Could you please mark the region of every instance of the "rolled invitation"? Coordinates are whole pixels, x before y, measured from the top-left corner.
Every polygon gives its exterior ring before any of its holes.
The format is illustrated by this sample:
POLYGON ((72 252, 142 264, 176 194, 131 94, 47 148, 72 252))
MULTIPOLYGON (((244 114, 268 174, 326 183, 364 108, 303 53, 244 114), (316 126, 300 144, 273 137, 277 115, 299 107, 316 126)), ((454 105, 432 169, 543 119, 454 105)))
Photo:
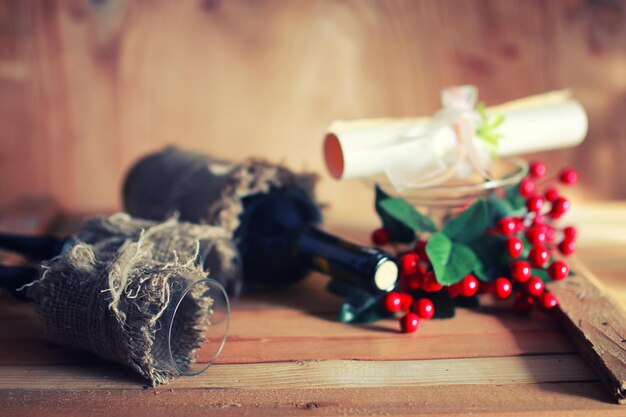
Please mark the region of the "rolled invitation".
MULTIPOLYGON (((419 185, 426 186, 431 185, 454 165, 452 160, 467 157, 460 147, 459 122, 464 114, 458 112, 446 119, 447 123, 432 122, 441 116, 410 119, 378 119, 334 122, 324 140, 324 158, 330 174, 337 179, 345 179, 365 177, 385 172, 397 188, 412 185, 411 178, 420 178, 419 185)), ((538 95, 492 107, 486 109, 487 115, 502 114, 505 120, 496 130, 501 137, 497 151, 497 156, 508 156, 575 146, 583 141, 587 133, 588 123, 586 112, 579 102, 571 98, 569 92, 565 90, 538 95)), ((485 164, 485 155, 491 155, 483 142, 472 133, 470 150, 478 165, 485 164)), ((461 177, 468 167, 459 164, 453 168, 461 177)), ((475 93, 471 86, 457 88, 475 93)))

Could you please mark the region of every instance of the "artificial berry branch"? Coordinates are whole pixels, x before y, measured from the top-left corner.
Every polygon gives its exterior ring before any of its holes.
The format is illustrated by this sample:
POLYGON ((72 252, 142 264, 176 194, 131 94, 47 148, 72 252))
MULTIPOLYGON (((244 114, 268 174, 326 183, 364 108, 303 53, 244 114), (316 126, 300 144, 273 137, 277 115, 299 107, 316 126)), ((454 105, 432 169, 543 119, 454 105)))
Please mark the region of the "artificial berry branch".
POLYGON ((547 311, 559 304, 557 298, 545 289, 545 282, 562 280, 571 274, 568 265, 557 257, 570 255, 575 252, 576 229, 571 226, 561 228, 555 223, 572 208, 570 201, 561 194, 555 184, 570 186, 578 182, 578 173, 572 168, 562 169, 555 177, 547 178, 548 168, 542 161, 533 161, 529 167, 529 175, 515 187, 505 192, 497 191, 477 201, 458 215, 448 219, 439 231, 431 219, 417 211, 403 199, 392 198, 377 190, 377 209, 384 226, 372 232, 372 242, 377 245, 408 243, 412 232, 415 241, 410 248, 399 253, 400 277, 398 288, 383 297, 377 306, 383 310, 379 316, 391 315, 400 317, 400 330, 408 333, 417 331, 419 320, 451 315, 456 305, 478 305, 477 295, 488 293, 501 301, 514 296, 513 310, 528 315, 536 305, 547 311))

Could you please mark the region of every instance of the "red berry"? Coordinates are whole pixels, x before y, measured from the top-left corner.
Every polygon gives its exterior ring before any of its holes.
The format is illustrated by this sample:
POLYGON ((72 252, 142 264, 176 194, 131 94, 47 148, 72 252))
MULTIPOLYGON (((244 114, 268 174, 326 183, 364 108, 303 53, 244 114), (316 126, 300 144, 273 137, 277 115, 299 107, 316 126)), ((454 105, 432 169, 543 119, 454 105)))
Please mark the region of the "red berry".
POLYGON ((497 298, 504 299, 508 298, 511 294, 512 290, 512 286, 511 281, 504 277, 500 277, 495 280, 493 290, 494 294, 497 298))
POLYGON ((515 233, 517 233, 523 231, 525 228, 523 218, 514 218, 515 224, 515 233))
POLYGON ((555 228, 551 226, 547 226, 546 229, 546 241, 549 242, 553 242, 556 236, 556 230, 555 228))
POLYGON ((514 311, 520 314, 529 314, 531 311, 534 304, 534 300, 533 297, 524 295, 520 293, 516 293, 516 300, 513 306, 514 311))
POLYGON ((403 300, 401 294, 397 292, 393 291, 385 295, 384 301, 384 305, 385 309, 389 312, 395 312, 400 310, 403 304, 403 300))
POLYGON ((539 194, 535 194, 528 198, 526 202, 526 206, 529 211, 537 213, 540 212, 545 202, 544 197, 539 194))
POLYGON ((419 317, 417 314, 408 312, 400 320, 401 329, 403 333, 413 333, 418 329, 419 325, 419 317))
POLYGON ((574 253, 576 248, 575 245, 575 240, 565 238, 562 242, 558 244, 558 248, 560 252, 564 255, 568 256, 574 253))
POLYGON ((547 238, 546 231, 546 227, 542 225, 535 225, 528 228, 525 235, 530 244, 536 246, 545 244, 547 238))
POLYGON ((550 257, 550 253, 548 249, 542 246, 536 246, 531 248, 529 252, 528 258, 532 265, 539 267, 541 267, 548 262, 550 257))
POLYGON ((414 248, 414 252, 418 255, 420 259, 424 261, 429 262, 429 259, 426 250, 427 241, 421 240, 419 240, 415 243, 414 248))
POLYGON ((418 268, 420 260, 419 256, 416 254, 411 252, 404 255, 400 258, 401 270, 401 274, 406 275, 412 275, 418 273, 418 268))
POLYGON ((473 274, 468 274, 460 283, 460 290, 462 295, 466 297, 470 297, 476 294, 478 290, 479 284, 478 280, 473 274))
POLYGON ((420 318, 425 319, 429 319, 433 317, 435 312, 435 307, 431 300, 426 298, 422 298, 415 301, 412 306, 412 311, 417 314, 420 318))
POLYGON ((498 221, 498 229, 501 234, 509 236, 509 235, 513 235, 516 231, 517 227, 517 222, 514 218, 508 217, 504 217, 498 221))
POLYGON ((439 284, 436 279, 434 272, 430 271, 424 276, 424 281, 422 285, 422 289, 427 292, 435 292, 441 290, 443 287, 443 285, 439 284))
POLYGON ((535 297, 541 295, 543 292, 545 287, 544 283, 540 278, 533 276, 524 284, 524 288, 528 294, 535 297))
POLYGON ((416 291, 420 288, 422 281, 422 276, 417 274, 414 275, 402 276, 401 279, 405 289, 408 291, 412 292, 416 291))
POLYGON ((555 187, 549 187, 544 193, 546 200, 550 201, 551 202, 555 201, 556 199, 560 197, 560 195, 558 191, 555 187))
POLYGON ((428 293, 440 291, 443 287, 444 286, 436 282, 429 281, 429 282, 422 284, 422 289, 426 292, 430 292, 428 293))
POLYGON ((550 293, 544 293, 540 298, 540 304, 544 309, 549 310, 557 306, 558 304, 558 300, 556 296, 554 294, 550 293))
POLYGON ((519 192, 521 196, 526 197, 530 196, 535 190, 535 185, 533 181, 528 178, 524 178, 520 183, 519 188, 519 192))
POLYGON ((515 280, 521 283, 526 282, 530 278, 532 270, 530 264, 524 261, 517 260, 510 263, 510 269, 511 277, 515 280))
POLYGON ((400 293, 401 299, 401 307, 400 309, 404 311, 409 311, 413 302, 413 298, 410 294, 404 293, 400 293))
POLYGON ((541 214, 537 213, 535 213, 535 215, 532 221, 532 224, 535 225, 543 225, 545 222, 545 216, 541 214))
POLYGON ((563 229, 563 233, 565 238, 570 240, 574 240, 576 238, 577 234, 577 230, 576 228, 572 226, 568 226, 563 229))
POLYGON ((553 202, 551 210, 549 214, 551 218, 555 219, 559 218, 570 209, 571 205, 570 201, 562 197, 560 197, 553 202))
POLYGON ((550 277, 554 280, 562 280, 566 278, 569 274, 569 268, 567 264, 561 261, 554 261, 548 268, 548 273, 550 277))
POLYGON ((388 230, 384 228, 379 228, 375 230, 374 230, 371 236, 372 243, 379 246, 384 245, 390 242, 390 235, 388 230))
POLYGON ((507 251, 510 257, 515 258, 521 255, 524 249, 524 247, 523 243, 521 239, 517 237, 510 237, 507 241, 507 251))
POLYGON ((566 185, 571 185, 575 184, 578 180, 578 174, 576 170, 572 168, 565 168, 560 171, 559 178, 560 182, 566 185))
POLYGON ((530 163, 529 172, 530 176, 535 179, 543 177, 546 174, 547 170, 546 166, 543 162, 539 161, 534 161, 530 163))

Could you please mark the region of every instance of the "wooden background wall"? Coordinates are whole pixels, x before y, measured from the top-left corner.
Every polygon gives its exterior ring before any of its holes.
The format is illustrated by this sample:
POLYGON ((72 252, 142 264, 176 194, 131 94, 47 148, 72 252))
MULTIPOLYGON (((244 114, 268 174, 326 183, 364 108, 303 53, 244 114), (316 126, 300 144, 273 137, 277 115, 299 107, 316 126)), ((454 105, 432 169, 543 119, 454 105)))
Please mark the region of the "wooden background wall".
POLYGON ((574 164, 581 168, 586 198, 626 198, 626 4, 619 0, 434 0, 378 1, 138 0, 0 0, 0 207, 25 194, 50 193, 69 208, 84 210, 119 208, 119 187, 124 172, 138 156, 172 143, 230 158, 258 155, 284 161, 292 167, 321 171, 320 198, 333 204, 328 215, 334 221, 371 221, 371 192, 357 183, 335 183, 324 171, 320 149, 322 133, 333 119, 429 114, 438 107, 438 89, 452 84, 471 83, 478 85, 482 99, 491 104, 556 88, 571 87, 590 112, 589 139, 577 149, 541 155, 555 165, 574 164))

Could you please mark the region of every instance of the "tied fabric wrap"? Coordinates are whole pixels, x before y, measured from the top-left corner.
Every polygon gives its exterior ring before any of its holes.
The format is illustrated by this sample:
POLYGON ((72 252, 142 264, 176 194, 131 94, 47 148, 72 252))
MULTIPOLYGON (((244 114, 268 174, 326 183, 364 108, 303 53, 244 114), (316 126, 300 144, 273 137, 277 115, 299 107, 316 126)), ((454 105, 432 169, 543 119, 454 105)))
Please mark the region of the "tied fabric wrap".
POLYGON ((465 178, 473 173, 477 173, 487 180, 490 176, 487 168, 491 160, 490 149, 475 135, 479 116, 475 109, 478 92, 475 86, 459 86, 442 90, 441 96, 442 109, 436 113, 426 125, 415 125, 399 135, 396 145, 386 148, 381 155, 383 168, 391 184, 398 190, 410 188, 425 188, 441 184, 455 176, 465 178))
POLYGON ((197 359, 197 352, 205 338, 204 334, 212 324, 214 296, 207 296, 208 288, 202 282, 208 275, 201 255, 216 242, 232 238, 230 232, 220 227, 182 223, 173 218, 161 223, 135 219, 122 212, 108 217, 99 217, 88 220, 65 251, 42 265, 42 276, 27 287, 28 296, 32 299, 47 337, 60 345, 91 352, 103 358, 128 366, 140 374, 152 385, 169 383, 181 375, 172 362, 187 370, 197 359), (179 305, 176 295, 195 283, 194 289, 179 305))

